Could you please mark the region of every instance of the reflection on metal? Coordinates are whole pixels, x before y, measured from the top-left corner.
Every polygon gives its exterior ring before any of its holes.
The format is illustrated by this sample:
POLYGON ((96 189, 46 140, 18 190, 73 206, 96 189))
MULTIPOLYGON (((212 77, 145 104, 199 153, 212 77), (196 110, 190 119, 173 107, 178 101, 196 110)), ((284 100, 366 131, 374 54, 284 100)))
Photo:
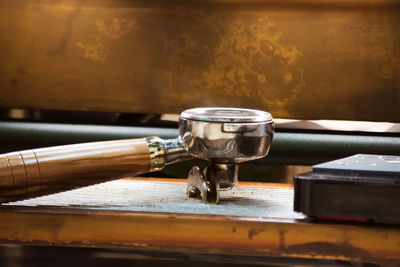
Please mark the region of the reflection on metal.
POLYGON ((185 149, 192 156, 209 161, 210 165, 202 171, 196 166, 191 169, 188 177, 187 194, 192 197, 200 197, 207 203, 213 203, 217 204, 219 200, 219 190, 228 190, 234 187, 237 182, 239 163, 245 162, 265 157, 268 153, 274 132, 274 123, 271 114, 261 111, 248 109, 226 108, 194 108, 182 112, 179 121, 179 139, 183 142, 185 149))
POLYGON ((193 197, 201 199, 206 203, 214 204, 218 204, 219 200, 219 190, 225 191, 230 190, 235 187, 238 182, 239 164, 216 164, 215 162, 211 162, 211 164, 203 169, 202 172, 198 166, 193 166, 190 171, 188 176, 186 193, 188 197, 193 197))
POLYGON ((33 108, 153 113, 177 113, 192 106, 231 106, 269 110, 275 117, 305 119, 344 119, 399 122, 398 109, 400 98, 400 61, 399 46, 400 22, 398 18, 400 2, 395 0, 347 1, 310 0, 250 1, 219 0, 213 1, 147 1, 143 0, 123 1, 98 0, 89 2, 73 1, 20 1, 4 0, 0 8, 0 107, 33 108))
POLYGON ((219 184, 215 178, 216 177, 210 177, 212 179, 206 179, 210 176, 206 175, 206 171, 202 172, 197 166, 193 166, 190 171, 188 175, 186 191, 187 196, 189 197, 201 199, 206 203, 211 204, 217 204, 219 201, 219 191, 220 189, 219 184))
POLYGON ((191 116, 188 115, 187 111, 182 112, 182 115, 179 121, 179 137, 185 144, 185 148, 191 156, 212 161, 216 163, 239 163, 257 159, 267 156, 274 133, 274 124, 272 116, 268 113, 255 110, 246 110, 227 108, 206 108, 204 109, 191 109, 191 116), (207 114, 203 115, 202 110, 210 111, 207 114), (246 114, 241 114, 244 110, 246 114), (203 118, 199 119, 200 114, 203 118))

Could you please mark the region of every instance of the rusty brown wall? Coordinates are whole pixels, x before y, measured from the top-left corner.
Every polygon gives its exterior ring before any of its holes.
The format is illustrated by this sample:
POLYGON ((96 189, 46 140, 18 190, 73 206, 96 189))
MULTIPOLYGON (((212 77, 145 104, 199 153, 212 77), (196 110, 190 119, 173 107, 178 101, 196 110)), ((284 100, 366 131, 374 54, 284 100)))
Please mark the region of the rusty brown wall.
POLYGON ((390 0, 267 0, 263 1, 245 0, 172 1, 124 0, 53 0, 3 0, 0 4, 0 107, 64 109, 126 112, 177 113, 186 108, 198 106, 236 106, 268 110, 276 117, 311 119, 317 118, 400 121, 400 1, 390 0))

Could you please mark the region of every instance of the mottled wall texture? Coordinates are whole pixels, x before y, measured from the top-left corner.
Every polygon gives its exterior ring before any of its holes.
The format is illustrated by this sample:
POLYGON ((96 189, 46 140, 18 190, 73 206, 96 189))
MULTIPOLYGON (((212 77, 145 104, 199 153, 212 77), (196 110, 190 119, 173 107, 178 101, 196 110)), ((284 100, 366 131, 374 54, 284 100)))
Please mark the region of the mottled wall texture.
POLYGON ((161 0, 3 0, 0 4, 0 107, 36 108, 124 112, 177 113, 186 108, 201 106, 230 106, 263 109, 271 112, 275 117, 305 119, 350 119, 400 122, 400 1, 392 0, 200 0, 175 1, 161 0))

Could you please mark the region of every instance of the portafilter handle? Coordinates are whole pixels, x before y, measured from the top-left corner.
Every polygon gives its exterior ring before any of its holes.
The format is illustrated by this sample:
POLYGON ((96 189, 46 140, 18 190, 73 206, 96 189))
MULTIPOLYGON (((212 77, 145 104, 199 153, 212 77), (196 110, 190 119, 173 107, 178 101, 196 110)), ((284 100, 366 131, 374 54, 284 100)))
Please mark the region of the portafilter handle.
POLYGON ((146 173, 163 169, 165 165, 180 161, 187 160, 192 158, 185 150, 182 141, 178 139, 164 140, 157 137, 149 137, 145 138, 98 142, 58 146, 14 152, 0 155, 0 203, 7 202, 64 191, 124 177, 146 173))

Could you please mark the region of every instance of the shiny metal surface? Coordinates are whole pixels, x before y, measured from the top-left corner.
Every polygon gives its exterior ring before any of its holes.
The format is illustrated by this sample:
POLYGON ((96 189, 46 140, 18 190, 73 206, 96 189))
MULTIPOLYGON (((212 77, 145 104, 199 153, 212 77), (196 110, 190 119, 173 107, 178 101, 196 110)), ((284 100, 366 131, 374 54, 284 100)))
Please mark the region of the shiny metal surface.
POLYGON ((148 137, 147 140, 151 154, 151 163, 156 166, 154 170, 161 170, 165 165, 190 159, 191 157, 195 157, 211 161, 214 163, 238 163, 263 157, 267 155, 271 143, 274 130, 274 126, 272 117, 269 113, 262 111, 246 109, 224 108, 199 108, 183 111, 179 123, 179 136, 175 139, 164 140, 157 137, 148 137))
POLYGON ((150 156, 150 167, 151 165, 150 171, 158 171, 163 169, 165 165, 166 161, 165 160, 165 149, 163 144, 164 140, 158 137, 152 136, 145 138, 149 150, 150 156))
POLYGON ((193 157, 186 151, 183 143, 181 139, 177 138, 173 139, 162 139, 156 136, 151 136, 146 138, 146 141, 148 145, 150 153, 151 171, 159 171, 163 169, 167 165, 192 159, 193 157))
POLYGON ((271 114, 267 112, 258 110, 250 109, 237 108, 217 107, 210 107, 208 108, 198 108, 190 109, 186 110, 181 113, 181 117, 185 119, 201 121, 210 122, 226 122, 224 123, 233 122, 237 122, 241 123, 250 122, 271 122, 273 119, 271 114))
POLYGON ((238 163, 265 157, 268 153, 271 143, 274 131, 274 123, 271 114, 262 111, 245 109, 223 108, 197 108, 183 111, 179 120, 179 139, 182 140, 186 151, 192 156, 211 161, 211 164, 202 171, 196 165, 192 168, 188 176, 187 191, 187 196, 200 198, 207 203, 218 203, 219 199, 219 190, 228 190, 232 188, 237 184, 238 176, 238 163))
POLYGON ((267 155, 272 140, 274 129, 274 125, 272 120, 261 122, 247 123, 233 122, 218 122, 212 121, 210 122, 188 119, 181 117, 179 123, 179 138, 183 140, 186 150, 192 155, 196 157, 220 163, 238 163, 261 158, 267 155))
POLYGON ((209 175, 211 177, 218 177, 220 190, 229 190, 233 188, 237 184, 238 180, 239 165, 237 164, 211 164, 210 166, 206 168, 205 173, 209 175))
POLYGON ((205 168, 202 173, 199 167, 193 166, 188 175, 186 193, 188 197, 196 198, 201 199, 206 203, 211 204, 217 204, 219 201, 219 192, 220 188, 219 184, 218 179, 207 179, 206 172, 205 168))
POLYGON ((238 180, 238 171, 239 169, 238 164, 217 164, 211 161, 211 165, 207 167, 202 171, 196 166, 192 167, 188 175, 186 191, 187 196, 189 197, 201 199, 206 203, 211 204, 218 204, 219 200, 219 193, 222 189, 222 191, 231 190, 237 184, 238 180))
POLYGON ((177 138, 175 139, 170 139, 164 140, 163 145, 165 152, 165 164, 168 165, 170 164, 188 160, 192 159, 192 158, 184 148, 184 145, 181 139, 177 138))

